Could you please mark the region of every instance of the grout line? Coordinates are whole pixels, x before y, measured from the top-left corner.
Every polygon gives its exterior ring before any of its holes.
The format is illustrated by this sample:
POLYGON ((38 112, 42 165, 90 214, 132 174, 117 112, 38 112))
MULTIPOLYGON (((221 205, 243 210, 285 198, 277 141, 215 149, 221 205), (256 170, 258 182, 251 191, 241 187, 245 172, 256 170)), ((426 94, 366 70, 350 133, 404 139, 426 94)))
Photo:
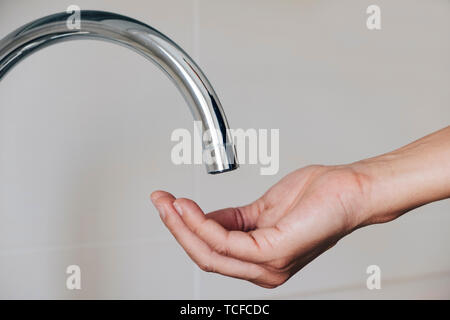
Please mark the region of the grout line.
POLYGON ((61 245, 45 246, 28 248, 12 249, 0 250, 0 257, 4 256, 15 255, 49 252, 60 251, 67 251, 77 249, 103 248, 114 247, 124 247, 133 245, 150 244, 157 244, 164 245, 174 243, 168 239, 162 238, 142 238, 140 239, 125 240, 113 241, 109 241, 89 242, 71 245, 61 245))
MULTIPOLYGON (((198 64, 200 63, 200 5, 200 0, 193 0, 193 57, 194 61, 198 64)), ((193 263, 193 298, 197 300, 201 298, 201 276, 199 268, 193 263)), ((199 171, 194 165, 193 193, 196 200, 200 194, 200 180, 199 171)))
POLYGON ((197 300, 201 299, 201 275, 200 270, 194 262, 193 264, 193 296, 195 300, 197 300))
MULTIPOLYGON (((317 295, 329 293, 333 293, 345 291, 349 291, 366 289, 364 285, 354 283, 352 284, 332 287, 328 288, 312 290, 303 292, 294 292, 286 294, 269 296, 267 297, 260 297, 255 299, 289 299, 308 298, 317 295)), ((446 277, 450 276, 450 269, 449 269, 425 273, 420 273, 412 275, 400 277, 394 277, 383 279, 383 285, 387 286, 411 282, 419 280, 446 277)))
POLYGON ((200 58, 200 0, 193 0, 193 57, 196 63, 199 64, 200 58))

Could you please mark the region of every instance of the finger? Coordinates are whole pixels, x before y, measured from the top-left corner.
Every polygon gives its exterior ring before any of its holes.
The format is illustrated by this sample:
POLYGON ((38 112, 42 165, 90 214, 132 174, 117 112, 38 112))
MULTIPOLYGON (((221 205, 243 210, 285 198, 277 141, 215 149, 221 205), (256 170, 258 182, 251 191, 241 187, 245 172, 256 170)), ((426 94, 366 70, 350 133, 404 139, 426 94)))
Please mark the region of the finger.
POLYGON ((270 244, 264 235, 269 229, 262 229, 249 232, 235 231, 228 231, 219 223, 212 219, 207 219, 196 203, 191 200, 179 198, 173 204, 182 217, 184 221, 191 231, 195 233, 198 237, 208 244, 210 248, 225 256, 230 256, 242 260, 259 263, 270 259, 270 244))
POLYGON ((170 193, 162 190, 158 190, 151 193, 150 198, 152 202, 155 206, 156 207, 157 202, 158 204, 158 199, 162 198, 163 197, 167 197, 173 201, 171 202, 175 201, 176 198, 170 193))
POLYGON ((221 225, 228 230, 243 230, 244 224, 243 218, 241 212, 236 208, 226 208, 224 209, 218 210, 207 214, 206 216, 208 219, 212 219, 221 225))
POLYGON ((214 220, 228 230, 233 230, 246 231, 253 230, 256 226, 256 221, 260 213, 260 207, 258 203, 255 202, 249 205, 233 208, 227 208, 215 211, 207 214, 206 218, 214 220))
POLYGON ((260 283, 266 283, 267 279, 271 279, 271 272, 260 266, 252 263, 242 261, 229 257, 225 257, 214 251, 204 242, 193 233, 185 224, 173 206, 174 198, 170 193, 158 191, 158 193, 152 195, 152 200, 157 208, 162 212, 161 216, 163 221, 178 242, 190 257, 202 270, 219 273, 224 275, 260 283))

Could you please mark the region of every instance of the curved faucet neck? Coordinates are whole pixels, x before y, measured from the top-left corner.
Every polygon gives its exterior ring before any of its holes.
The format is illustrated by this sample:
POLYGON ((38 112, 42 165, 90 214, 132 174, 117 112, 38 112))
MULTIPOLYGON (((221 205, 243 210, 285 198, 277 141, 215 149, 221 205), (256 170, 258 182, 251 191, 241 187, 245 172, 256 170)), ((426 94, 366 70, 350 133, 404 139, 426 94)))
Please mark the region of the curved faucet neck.
POLYGON ((206 168, 208 173, 220 173, 238 168, 236 153, 227 121, 220 102, 210 83, 202 71, 183 49, 167 37, 155 29, 143 23, 128 17, 112 13, 99 11, 81 11, 81 21, 79 29, 69 29, 67 22, 71 15, 67 13, 58 13, 44 17, 24 25, 0 40, 0 80, 18 63, 27 56, 38 50, 55 43, 76 39, 97 39, 112 42, 129 48, 137 52, 156 64, 165 72, 177 87, 187 102, 194 118, 202 124, 202 131, 207 133, 203 138, 203 149, 206 168))

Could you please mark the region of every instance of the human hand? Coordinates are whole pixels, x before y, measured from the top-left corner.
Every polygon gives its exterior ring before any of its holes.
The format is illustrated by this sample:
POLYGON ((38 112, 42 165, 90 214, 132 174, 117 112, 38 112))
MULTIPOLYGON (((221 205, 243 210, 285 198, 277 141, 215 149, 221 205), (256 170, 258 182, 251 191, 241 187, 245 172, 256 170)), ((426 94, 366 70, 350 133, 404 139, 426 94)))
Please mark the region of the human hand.
POLYGON ((266 192, 261 198, 246 206, 222 209, 205 215, 197 204, 191 200, 175 197, 167 192, 159 191, 152 193, 151 198, 165 224, 190 257, 204 270, 247 280, 266 288, 273 288, 279 286, 312 260, 335 244, 341 238, 356 229, 369 224, 387 222, 414 208, 433 201, 450 198, 450 126, 390 153, 344 166, 309 166, 293 172, 285 177, 266 192))
POLYGON ((202 270, 248 280, 263 287, 272 288, 282 284, 305 265, 336 243, 339 239, 353 230, 362 222, 360 209, 364 199, 364 192, 366 181, 349 167, 310 166, 290 173, 266 192, 261 198, 246 206, 222 209, 205 215, 197 204, 191 200, 181 198, 177 199, 167 192, 159 191, 152 193, 151 198, 160 213, 162 220, 180 244, 202 270))

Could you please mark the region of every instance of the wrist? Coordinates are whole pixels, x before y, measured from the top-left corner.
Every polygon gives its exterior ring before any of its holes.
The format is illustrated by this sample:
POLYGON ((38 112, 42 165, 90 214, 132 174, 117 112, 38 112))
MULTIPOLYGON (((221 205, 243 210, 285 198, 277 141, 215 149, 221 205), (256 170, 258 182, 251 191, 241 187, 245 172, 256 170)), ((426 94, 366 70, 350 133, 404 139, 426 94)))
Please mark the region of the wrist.
POLYGON ((379 157, 359 161, 348 165, 358 178, 358 180, 363 182, 363 200, 361 205, 357 227, 361 227, 372 224, 387 222, 393 220, 403 214, 408 206, 405 202, 408 196, 410 186, 403 184, 403 180, 393 164, 395 156, 387 154, 379 157))
POLYGON ((399 149, 383 155, 353 163, 348 165, 364 183, 364 203, 362 209, 360 226, 390 221, 411 210, 427 203, 450 197, 450 126, 435 133, 425 137, 399 149))

